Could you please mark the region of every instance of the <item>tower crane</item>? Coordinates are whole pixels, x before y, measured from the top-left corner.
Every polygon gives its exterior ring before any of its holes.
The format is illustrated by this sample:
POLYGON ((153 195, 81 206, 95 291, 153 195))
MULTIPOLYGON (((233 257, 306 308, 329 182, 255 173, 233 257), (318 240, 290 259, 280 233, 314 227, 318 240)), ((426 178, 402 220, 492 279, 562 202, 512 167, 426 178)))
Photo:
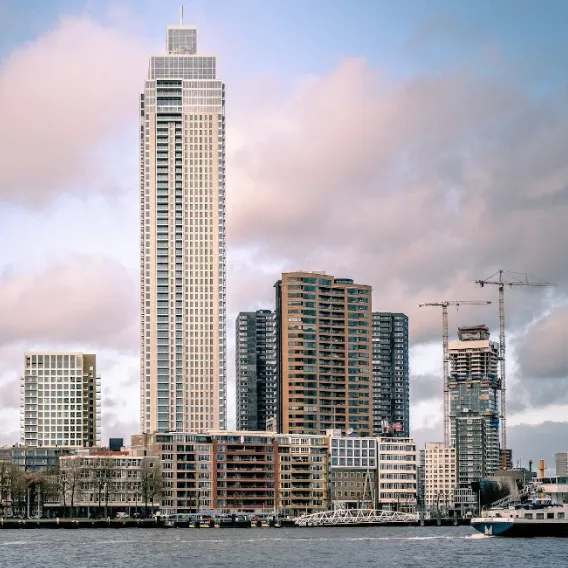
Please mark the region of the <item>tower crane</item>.
POLYGON ((505 286, 522 286, 545 287, 555 286, 554 283, 545 282, 537 279, 530 279, 527 273, 508 272, 504 270, 500 270, 485 279, 476 281, 482 288, 486 285, 494 285, 498 286, 499 296, 499 313, 500 335, 499 357, 500 361, 501 397, 500 421, 501 435, 501 443, 503 451, 507 449, 506 418, 506 367, 505 360, 506 352, 505 329, 504 294, 505 286))
POLYGON ((458 308, 461 305, 486 305, 491 304, 491 301, 440 301, 442 302, 421 303, 418 307, 442 307, 442 328, 443 350, 443 403, 444 425, 444 439, 445 445, 450 445, 450 422, 449 381, 449 353, 448 342, 449 338, 448 325, 448 306, 452 305, 458 308))

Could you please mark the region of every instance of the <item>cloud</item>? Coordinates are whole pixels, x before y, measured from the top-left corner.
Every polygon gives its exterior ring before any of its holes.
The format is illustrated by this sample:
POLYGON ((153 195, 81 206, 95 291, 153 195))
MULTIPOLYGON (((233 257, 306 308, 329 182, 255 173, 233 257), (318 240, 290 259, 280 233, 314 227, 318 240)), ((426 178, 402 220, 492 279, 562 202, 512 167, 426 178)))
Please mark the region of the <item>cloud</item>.
POLYGON ((441 398, 443 394, 443 381, 440 373, 439 375, 425 374, 413 374, 410 378, 410 394, 413 404, 417 404, 424 401, 433 400, 437 400, 441 398))
POLYGON ((537 469, 539 460, 544 458, 547 468, 555 468, 554 454, 558 452, 567 450, 568 430, 568 422, 562 422, 546 421, 537 425, 522 424, 514 426, 508 427, 508 444, 513 450, 513 460, 515 465, 519 459, 524 467, 528 467, 528 461, 533 460, 533 470, 537 469))
POLYGON ((0 122, 3 134, 0 140, 0 199, 35 206, 40 205, 65 191, 79 188, 84 191, 96 184, 113 184, 111 166, 121 162, 116 153, 111 161, 104 158, 104 143, 123 134, 124 129, 137 124, 137 99, 142 89, 149 48, 137 38, 117 29, 101 26, 86 18, 62 18, 57 27, 46 32, 35 40, 16 49, 0 65, 0 122))
POLYGON ((137 347, 138 334, 133 331, 137 326, 137 286, 125 268, 117 262, 101 256, 87 256, 75 254, 48 264, 39 272, 5 271, 0 277, 0 345, 22 342, 29 344, 43 344, 46 349, 61 344, 83 345, 85 349, 105 346, 115 349, 132 349, 137 347))
POLYGON ((531 379, 561 379, 568 380, 568 306, 558 309, 536 323, 520 341, 516 348, 518 355, 518 360, 522 374, 531 379))
POLYGON ((0 379, 11 380, 19 376, 24 360, 25 345, 20 343, 21 344, 0 345, 0 379))
POLYGON ((20 409, 20 379, 18 378, 5 383, 0 386, 0 409, 20 409))
POLYGON ((126 446, 130 443, 130 437, 134 434, 138 433, 140 429, 138 421, 124 420, 118 413, 112 412, 103 412, 102 417, 102 437, 101 442, 103 446, 107 445, 108 439, 112 437, 123 438, 126 446))
POLYGON ((508 378, 508 411, 513 413, 525 411, 531 408, 541 408, 551 405, 568 404, 568 359, 566 354, 568 322, 568 306, 552 309, 520 333, 516 334, 509 343, 515 360, 513 365, 509 365, 508 378))
POLYGON ((17 430, 12 431, 0 430, 0 446, 11 445, 9 446, 19 443, 20 435, 19 431, 17 430))
MULTIPOLYGON (((547 468, 554 468, 554 453, 567 450, 568 430, 568 422, 546 421, 538 425, 521 424, 508 427, 508 444, 513 450, 513 460, 515 467, 519 463, 524 467, 528 467, 529 460, 533 460, 533 472, 537 469, 539 460, 544 458, 547 468)), ((415 440, 419 449, 423 448, 426 442, 443 441, 441 422, 432 425, 428 425, 414 429, 411 433, 415 440)))
MULTIPOLYGON (((266 103, 260 93, 235 109, 229 159, 228 236, 234 246, 254 248, 257 264, 280 262, 288 270, 307 266, 374 285, 374 307, 410 314, 413 341, 426 341, 440 336, 440 315, 417 306, 424 301, 490 299, 494 305, 488 308, 460 307, 459 323, 488 323, 497 334, 497 290, 477 287, 474 282, 502 267, 525 271, 568 285, 568 264, 559 263, 568 234, 565 219, 568 213, 568 166, 560 148, 568 146, 567 92, 549 94, 545 104, 536 100, 522 87, 482 76, 467 68, 395 83, 362 60, 346 60, 328 75, 303 78, 289 97, 270 97, 266 103)), ((527 325, 550 301, 550 295, 540 291, 507 294, 508 324, 527 325)), ((454 312, 451 327, 455 334, 454 312)))
POLYGON ((441 420, 432 425, 428 425, 417 428, 412 428, 411 435, 416 443, 418 449, 423 449, 426 443, 433 442, 439 442, 443 443, 443 426, 441 420))

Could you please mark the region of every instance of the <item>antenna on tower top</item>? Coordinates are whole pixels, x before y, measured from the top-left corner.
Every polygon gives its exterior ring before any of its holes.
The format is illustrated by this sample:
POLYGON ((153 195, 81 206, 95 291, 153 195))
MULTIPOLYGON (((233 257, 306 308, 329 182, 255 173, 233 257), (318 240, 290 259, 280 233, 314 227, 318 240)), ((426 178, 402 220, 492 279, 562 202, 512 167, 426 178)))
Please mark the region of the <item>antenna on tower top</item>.
POLYGON ((183 26, 183 5, 181 5, 180 8, 180 25, 183 26))

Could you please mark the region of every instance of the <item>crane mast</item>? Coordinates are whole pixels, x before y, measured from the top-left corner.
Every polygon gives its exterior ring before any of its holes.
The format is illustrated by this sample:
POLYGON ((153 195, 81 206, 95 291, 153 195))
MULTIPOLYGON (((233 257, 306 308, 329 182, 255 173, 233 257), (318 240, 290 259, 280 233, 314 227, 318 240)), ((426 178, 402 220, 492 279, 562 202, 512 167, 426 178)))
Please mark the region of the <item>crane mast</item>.
POLYGON ((457 308, 461 305, 487 305, 492 303, 489 301, 440 301, 442 302, 421 303, 418 307, 429 307, 433 306, 442 308, 442 329, 443 363, 443 398, 444 432, 444 442, 447 447, 451 444, 450 419, 449 382, 449 337, 448 314, 448 306, 452 305, 457 308))
MULTIPOLYGON (((505 286, 521 286, 544 287, 556 286, 555 284, 535 279, 530 279, 528 273, 507 272, 501 269, 484 280, 475 280, 482 288, 486 285, 494 285, 498 287, 499 299, 499 314, 500 338, 499 349, 501 392, 500 424, 501 432, 501 449, 503 453, 507 450, 506 409, 506 345, 505 322, 505 301, 504 294, 505 286), (508 280, 505 276, 509 275, 508 280)), ((502 462, 502 467, 506 468, 507 464, 502 462)))

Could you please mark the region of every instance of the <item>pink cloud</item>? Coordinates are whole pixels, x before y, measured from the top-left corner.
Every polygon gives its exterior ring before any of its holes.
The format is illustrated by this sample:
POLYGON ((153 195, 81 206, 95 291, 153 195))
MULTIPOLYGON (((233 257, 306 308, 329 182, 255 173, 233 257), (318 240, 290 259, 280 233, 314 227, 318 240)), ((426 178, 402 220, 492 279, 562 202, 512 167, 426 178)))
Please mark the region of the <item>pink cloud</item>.
POLYGON ((85 18, 63 18, 56 28, 45 33, 34 41, 15 50, 3 61, 0 70, 0 121, 3 135, 0 140, 0 198, 19 203, 40 204, 71 188, 93 186, 93 178, 110 184, 112 173, 109 164, 97 156, 105 142, 122 134, 125 128, 135 125, 137 120, 137 101, 143 85, 149 48, 137 38, 117 29, 101 26, 85 18))
MULTIPOLYGON (((467 69, 395 83, 362 60, 346 60, 329 74, 302 79, 290 96, 275 97, 272 92, 265 103, 261 93, 235 109, 228 172, 228 242, 234 247, 254 249, 255 266, 282 264, 286 270, 310 267, 373 285, 375 309, 409 313, 413 338, 417 342, 440 337, 440 315, 417 308, 422 301, 489 299, 495 303, 490 309, 462 308, 452 324, 487 322, 497 332, 496 294, 473 283, 500 268, 524 270, 568 285, 568 267, 559 262, 567 236, 568 195, 565 185, 568 167, 559 149, 568 145, 568 119, 564 111, 567 93, 558 94, 548 105, 539 104, 519 87, 476 75, 467 69)), ((542 307, 544 295, 513 294, 508 300, 509 322, 526 324, 542 307)), ((229 273, 233 294, 241 299, 241 309, 247 309, 259 295, 258 286, 251 288, 245 274, 229 273)), ((260 277, 264 286, 279 276, 277 270, 272 277, 260 277)))
POLYGON ((60 261, 54 261, 38 272, 20 272, 6 273, 0 277, 0 345, 21 342, 44 345, 44 348, 63 343, 82 345, 86 348, 106 347, 128 349, 137 348, 137 334, 134 330, 138 324, 137 313, 138 305, 137 286, 126 269, 116 261, 104 257, 76 255, 60 261))

